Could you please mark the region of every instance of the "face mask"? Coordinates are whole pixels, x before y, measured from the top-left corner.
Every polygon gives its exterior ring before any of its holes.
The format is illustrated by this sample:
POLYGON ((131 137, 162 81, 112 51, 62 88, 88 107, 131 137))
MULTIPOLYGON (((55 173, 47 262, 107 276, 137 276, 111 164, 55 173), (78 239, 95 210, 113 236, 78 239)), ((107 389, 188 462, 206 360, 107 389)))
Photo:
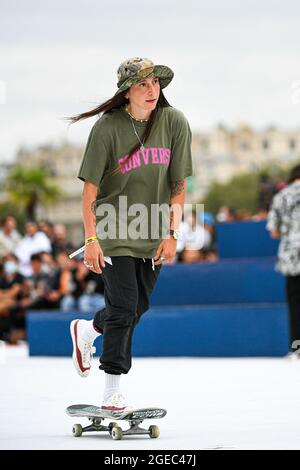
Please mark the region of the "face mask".
POLYGON ((45 263, 43 263, 41 269, 42 272, 47 274, 51 273, 51 269, 49 265, 45 263))
POLYGON ((18 271, 18 267, 16 263, 12 261, 7 261, 4 263, 4 267, 5 273, 9 274, 13 274, 18 271))
POLYGON ((223 213, 219 213, 219 215, 218 213, 216 217, 218 221, 218 222, 222 222, 226 221, 226 215, 223 213))

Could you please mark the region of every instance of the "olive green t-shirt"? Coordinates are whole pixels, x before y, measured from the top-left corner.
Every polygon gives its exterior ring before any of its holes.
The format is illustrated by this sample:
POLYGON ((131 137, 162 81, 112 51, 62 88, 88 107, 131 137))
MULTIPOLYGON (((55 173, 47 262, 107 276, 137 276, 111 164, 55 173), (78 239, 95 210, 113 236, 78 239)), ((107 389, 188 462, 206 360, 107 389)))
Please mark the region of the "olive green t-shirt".
MULTIPOLYGON (((192 133, 187 119, 180 110, 169 106, 160 108, 160 113, 152 128, 144 150, 137 150, 118 174, 110 174, 125 158, 138 140, 134 132, 130 116, 122 107, 101 115, 91 129, 78 174, 79 179, 93 183, 98 187, 96 206, 96 234, 105 256, 128 256, 153 258, 159 245, 164 237, 162 229, 163 219, 165 224, 168 212, 162 210, 159 216, 159 207, 169 208, 171 192, 171 184, 193 174, 191 148, 192 133)), ((147 123, 133 120, 134 125, 141 141, 147 123)))

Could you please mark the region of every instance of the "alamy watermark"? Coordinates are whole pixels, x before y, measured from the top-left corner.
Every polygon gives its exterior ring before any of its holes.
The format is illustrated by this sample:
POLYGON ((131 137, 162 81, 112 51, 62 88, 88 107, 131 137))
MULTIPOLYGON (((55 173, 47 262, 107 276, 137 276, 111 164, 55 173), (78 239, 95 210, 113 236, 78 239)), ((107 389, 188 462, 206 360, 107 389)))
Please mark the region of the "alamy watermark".
POLYGON ((150 207, 140 203, 135 203, 128 205, 128 200, 127 196, 119 196, 118 201, 118 205, 106 203, 96 202, 96 207, 95 212, 97 219, 96 230, 98 238, 103 240, 107 239, 114 240, 114 239, 123 240, 130 239, 135 240, 142 239, 144 240, 151 239, 151 241, 167 238, 171 226, 178 229, 182 221, 188 220, 190 225, 190 233, 197 230, 200 237, 203 232, 202 248, 204 244, 204 230, 202 230, 204 222, 203 223, 204 204, 184 204, 183 208, 178 204, 151 204, 150 207))
POLYGON ((292 343, 291 347, 294 351, 295 350, 293 354, 296 354, 298 357, 299 359, 300 355, 300 340, 294 340, 292 343))

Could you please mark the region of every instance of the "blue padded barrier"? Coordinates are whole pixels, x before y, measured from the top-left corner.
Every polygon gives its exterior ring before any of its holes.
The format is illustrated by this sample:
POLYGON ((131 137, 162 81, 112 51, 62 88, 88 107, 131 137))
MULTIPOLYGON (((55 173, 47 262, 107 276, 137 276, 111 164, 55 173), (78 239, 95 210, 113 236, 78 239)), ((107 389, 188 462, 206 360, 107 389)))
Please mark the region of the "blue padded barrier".
POLYGON ((243 258, 276 256, 278 248, 279 241, 270 237, 269 233, 266 229, 266 221, 239 221, 241 222, 225 223, 220 223, 216 224, 217 244, 217 250, 220 258, 243 258))
MULTIPOLYGON (((145 313, 136 329, 133 340, 133 356, 140 356, 266 356, 282 356, 288 352, 288 314, 285 304, 284 277, 274 271, 275 258, 229 259, 214 263, 166 265, 162 268, 155 291, 151 297, 151 309, 145 313)), ((43 312, 28 312, 27 317, 27 325, 30 355, 71 356, 71 338, 69 332, 69 325, 72 319, 79 318, 93 319, 93 311, 89 315, 76 312, 64 313, 58 311, 47 311, 43 312)), ((98 341, 98 347, 101 347, 101 337, 98 341)))
MULTIPOLYGON (((134 333, 133 340, 133 356, 197 356, 216 357, 223 356, 227 357, 266 356, 284 356, 288 351, 288 323, 286 306, 282 304, 254 304, 236 305, 225 305, 170 307, 152 307, 142 318, 134 333)), ((77 318, 91 319, 93 315, 84 315, 77 312, 64 313, 58 312, 32 312, 27 314, 27 324, 30 355, 55 356, 71 356, 72 347, 69 326, 71 320, 77 318)), ((97 341, 97 352, 99 356, 101 349, 101 336, 97 341)))
POLYGON ((280 302, 285 302, 284 276, 274 271, 275 258, 253 258, 251 259, 235 259, 225 260, 215 263, 208 263, 164 265, 162 269, 155 289, 152 295, 151 300, 153 306, 162 305, 183 305, 243 303, 280 302))

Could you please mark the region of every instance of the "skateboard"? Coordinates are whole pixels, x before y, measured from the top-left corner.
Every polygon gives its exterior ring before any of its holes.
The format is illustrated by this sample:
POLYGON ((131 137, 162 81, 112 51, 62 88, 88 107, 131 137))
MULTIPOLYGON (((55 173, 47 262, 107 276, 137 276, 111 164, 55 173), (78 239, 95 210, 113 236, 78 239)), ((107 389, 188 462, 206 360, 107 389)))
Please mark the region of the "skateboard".
POLYGON ((159 426, 152 425, 147 429, 142 428, 139 426, 145 419, 162 418, 168 413, 165 409, 153 407, 145 408, 130 409, 129 411, 106 411, 97 406, 82 404, 77 404, 66 407, 66 413, 72 417, 84 417, 89 419, 93 423, 83 428, 79 423, 74 425, 72 430, 74 437, 80 437, 83 432, 94 431, 107 431, 114 440, 118 440, 122 439, 124 435, 148 435, 152 438, 158 438, 160 434, 159 426), (111 422, 106 426, 100 423, 105 419, 109 419, 124 420, 128 421, 130 427, 126 430, 124 430, 115 422, 111 422))

